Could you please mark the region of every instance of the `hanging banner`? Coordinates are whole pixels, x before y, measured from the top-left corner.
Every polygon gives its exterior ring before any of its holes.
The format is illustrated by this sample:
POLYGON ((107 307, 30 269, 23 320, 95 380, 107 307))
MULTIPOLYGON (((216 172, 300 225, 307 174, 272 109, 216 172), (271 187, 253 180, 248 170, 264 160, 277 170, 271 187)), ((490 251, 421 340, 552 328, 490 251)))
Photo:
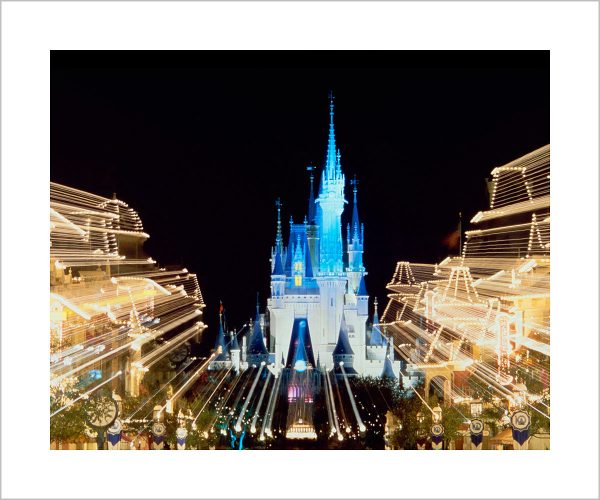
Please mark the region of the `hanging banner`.
POLYGON ((531 421, 529 414, 522 410, 520 410, 513 413, 510 419, 512 427, 512 433, 514 449, 528 449, 525 445, 529 437, 529 429, 531 421))
POLYGON ((122 424, 118 417, 115 421, 107 430, 108 450, 120 450, 120 445, 122 430, 122 424))
POLYGON ((483 433, 484 427, 484 423, 479 419, 472 419, 469 427, 470 433, 470 437, 473 449, 482 449, 483 433))
POLYGON ((164 437, 166 430, 166 428, 164 424, 160 422, 153 423, 152 429, 153 441, 152 446, 154 450, 159 450, 163 449, 164 445, 164 437))
POLYGON ((441 424, 437 423, 432 425, 431 430, 432 449, 440 450, 443 449, 443 442, 444 428, 441 424))
POLYGON ((177 448, 179 450, 185 450, 186 444, 186 440, 188 433, 188 431, 184 428, 178 428, 176 432, 177 448))

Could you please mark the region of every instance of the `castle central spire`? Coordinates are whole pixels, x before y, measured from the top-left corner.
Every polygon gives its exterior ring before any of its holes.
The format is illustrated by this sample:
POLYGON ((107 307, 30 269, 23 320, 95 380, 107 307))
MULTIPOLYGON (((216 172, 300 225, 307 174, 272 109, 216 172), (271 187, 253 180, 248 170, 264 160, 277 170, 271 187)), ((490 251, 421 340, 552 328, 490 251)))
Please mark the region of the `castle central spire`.
POLYGON ((343 255, 341 228, 341 216, 345 203, 344 194, 345 178, 341 170, 340 152, 336 148, 334 124, 334 105, 332 92, 329 98, 329 112, 330 116, 329 129, 329 134, 325 167, 322 172, 319 196, 316 201, 318 205, 317 216, 320 235, 320 272, 337 274, 343 272, 343 255))
POLYGON ((282 250, 282 246, 283 238, 282 234, 281 215, 281 201, 278 197, 275 203, 277 210, 277 222, 276 245, 276 253, 281 254, 282 250))
POLYGON ((338 173, 339 168, 337 160, 337 153, 335 136, 334 117, 334 100, 333 93, 330 91, 329 98, 329 112, 330 116, 328 144, 325 171, 326 178, 333 179, 336 173, 338 173))
POLYGON ((310 172, 310 188, 308 208, 308 224, 315 224, 316 212, 315 208, 314 187, 313 185, 314 181, 314 176, 313 172, 316 168, 311 165, 309 165, 306 170, 310 172))

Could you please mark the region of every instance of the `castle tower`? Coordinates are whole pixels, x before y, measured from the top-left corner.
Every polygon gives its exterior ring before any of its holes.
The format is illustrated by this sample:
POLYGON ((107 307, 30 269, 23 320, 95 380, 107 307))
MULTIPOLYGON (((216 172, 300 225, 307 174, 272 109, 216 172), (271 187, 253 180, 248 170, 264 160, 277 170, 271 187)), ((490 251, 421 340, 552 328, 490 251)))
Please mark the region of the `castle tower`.
POLYGON ((357 374, 353 367, 355 354, 350 345, 348 334, 348 329, 344 315, 342 315, 337 343, 332 353, 334 365, 334 372, 336 373, 340 372, 339 363, 343 361, 344 369, 349 376, 357 374))
POLYGON ((247 359, 248 363, 253 364, 260 365, 261 362, 268 362, 269 354, 266 348, 260 324, 260 319, 259 306, 257 302, 255 321, 254 319, 252 332, 247 351, 247 359))
POLYGON ((357 314, 360 316, 368 316, 368 294, 365 282, 364 275, 365 274, 361 275, 361 276, 357 292, 356 291, 357 303, 357 314))
POLYGON ((341 170, 341 165, 339 152, 336 148, 334 125, 334 111, 333 96, 330 94, 330 114, 329 135, 325 168, 322 173, 319 195, 316 201, 317 205, 317 223, 319 227, 320 245, 320 251, 319 274, 329 275, 343 273, 343 255, 341 225, 341 217, 346 201, 344 197, 345 177, 341 170))
MULTIPOLYGON (((386 348, 387 352, 384 362, 383 372, 382 370, 381 378, 387 378, 391 380, 397 380, 398 378, 395 373, 393 367, 392 360, 389 354, 390 351, 389 348, 386 348)), ((390 350, 393 352, 393 349, 390 350)))
POLYGON ((317 207, 314 195, 314 173, 315 167, 311 166, 306 167, 310 174, 310 189, 308 207, 308 214, 306 228, 307 238, 310 255, 310 259, 312 264, 313 272, 317 273, 320 260, 320 241, 317 222, 317 207))
POLYGON ((305 273, 305 263, 304 252, 301 243, 301 239, 300 234, 297 234, 296 242, 294 251, 293 255, 292 264, 293 286, 296 287, 302 287, 305 273))
POLYGON ((239 373, 240 369, 241 356, 241 350, 237 338, 235 331, 232 331, 230 335, 231 339, 230 344, 230 355, 232 367, 235 371, 239 373))
POLYGON ((319 269, 317 281, 320 294, 320 308, 322 332, 322 340, 330 345, 336 342, 344 306, 344 297, 347 287, 347 277, 344 270, 341 225, 341 217, 346 201, 344 197, 345 177, 341 169, 340 154, 336 147, 334 124, 334 107, 332 94, 330 94, 330 112, 329 135, 325 166, 322 172, 318 199, 316 200, 320 255, 319 269))
POLYGON ((353 186, 353 212, 351 224, 348 224, 347 229, 348 275, 348 292, 357 293, 361 279, 364 273, 365 269, 363 265, 364 235, 364 229, 359 220, 357 201, 357 188, 358 182, 355 177, 351 182, 353 186))
POLYGON ((378 308, 378 304, 377 297, 375 297, 374 302, 374 307, 373 322, 370 339, 369 345, 374 346, 386 346, 386 341, 382 335, 379 326, 378 308))
POLYGON ((282 307, 283 303, 282 303, 285 290, 286 275, 284 270, 280 251, 277 249, 275 254, 273 267, 271 275, 271 296, 273 300, 273 307, 282 307))
MULTIPOLYGON (((227 346, 225 342, 225 335, 223 325, 223 315, 222 309, 221 311, 219 314, 219 325, 218 334, 216 339, 214 348, 216 353, 220 350, 222 352, 215 357, 215 361, 226 361, 228 352, 227 346)), ((221 308, 222 308, 222 303, 221 308)))
POLYGON ((230 355, 228 343, 225 338, 224 313, 223 305, 221 302, 220 306, 218 331, 214 346, 215 357, 209 364, 208 369, 211 370, 221 369, 230 366, 230 355))

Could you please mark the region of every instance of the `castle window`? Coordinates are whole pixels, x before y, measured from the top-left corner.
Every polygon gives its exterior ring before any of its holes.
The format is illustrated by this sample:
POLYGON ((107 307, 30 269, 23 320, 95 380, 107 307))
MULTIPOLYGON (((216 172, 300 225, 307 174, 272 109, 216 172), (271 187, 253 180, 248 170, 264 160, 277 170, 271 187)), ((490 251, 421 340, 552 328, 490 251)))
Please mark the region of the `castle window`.
POLYGON ((295 278, 295 286, 302 286, 302 276, 298 275, 296 275, 295 278))

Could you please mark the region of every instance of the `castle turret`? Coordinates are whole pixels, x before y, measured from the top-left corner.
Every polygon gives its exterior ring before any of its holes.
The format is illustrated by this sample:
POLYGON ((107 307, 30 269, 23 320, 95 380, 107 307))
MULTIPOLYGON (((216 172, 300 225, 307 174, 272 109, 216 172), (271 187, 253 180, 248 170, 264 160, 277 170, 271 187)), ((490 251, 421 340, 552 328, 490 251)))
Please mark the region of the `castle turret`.
POLYGON ((316 202, 318 206, 317 211, 317 223, 319 227, 320 245, 320 251, 319 274, 338 274, 343 272, 343 253, 341 227, 341 215, 346 202, 344 195, 345 177, 341 170, 340 154, 336 149, 334 123, 334 111, 333 96, 330 94, 330 116, 329 135, 325 167, 321 176, 320 192, 316 202))
POLYGON ((303 318, 297 318, 294 322, 294 326, 292 332, 292 356, 290 365, 296 372, 303 372, 309 367, 314 366, 314 360, 310 338, 310 334, 307 321, 303 318))
POLYGON ((314 187, 313 183, 314 179, 314 173, 315 167, 311 166, 306 167, 310 174, 310 189, 308 205, 308 214, 306 228, 307 239, 309 254, 313 272, 318 272, 320 248, 319 241, 320 241, 317 220, 317 207, 314 195, 314 187))
POLYGON ((356 372, 353 367, 354 357, 354 353, 350 345, 348 334, 348 330, 344 313, 342 315, 337 343, 332 354, 334 365, 336 373, 339 369, 339 363, 343 361, 344 369, 348 375, 354 375, 356 372))
POLYGON ((298 287, 302 287, 305 273, 305 264, 304 253, 301 242, 301 238, 300 234, 297 234, 296 242, 293 255, 292 266, 293 286, 298 287))
POLYGON ((369 298, 364 278, 364 274, 362 274, 360 280, 357 293, 356 292, 357 298, 357 314, 360 316, 368 316, 368 300, 369 298))
POLYGON ((353 186, 353 209, 352 222, 347 227, 348 279, 348 286, 349 292, 357 293, 362 275, 364 274, 365 269, 363 265, 363 233, 364 229, 359 220, 357 201, 357 188, 358 182, 355 177, 351 182, 353 186))
POLYGON ((290 230, 288 242, 288 245, 286 249, 286 256, 284 264, 284 269, 286 276, 291 276, 293 256, 294 244, 294 223, 293 218, 294 217, 290 216, 289 225, 290 223, 290 230))
POLYGON ((278 251, 275 256, 275 262, 271 277, 271 296, 273 300, 271 307, 275 308, 279 308, 283 307, 283 299, 285 292, 285 288, 286 278, 280 253, 278 251))
POLYGON ((388 350, 388 355, 385 357, 383 370, 381 376, 381 378, 386 378, 390 379, 395 380, 398 378, 394 372, 392 362, 389 355, 389 351, 388 350))
POLYGON ((269 355, 265 345, 260 324, 260 319, 259 306, 257 303, 256 310, 256 315, 253 324, 252 332, 247 352, 247 359, 249 363, 258 365, 263 361, 267 362, 269 355))
POLYGON ((279 197, 276 201, 277 213, 277 229, 275 246, 272 255, 271 280, 271 295, 275 300, 274 307, 282 307, 282 301, 285 291, 285 284, 286 278, 283 263, 283 240, 281 224, 281 203, 279 197))
POLYGON ((236 372, 240 371, 241 354, 241 350, 238 342, 236 333, 233 330, 230 334, 231 339, 229 344, 229 348, 232 367, 236 372))
POLYGON ((221 302, 220 308, 221 308, 219 315, 219 325, 218 332, 214 348, 216 353, 220 353, 215 357, 214 361, 227 361, 228 350, 227 345, 225 341, 225 336, 223 324, 223 307, 221 302))
POLYGON ((377 297, 375 297, 374 302, 374 307, 373 322, 370 339, 369 345, 374 346, 382 346, 386 345, 386 341, 383 337, 378 324, 379 324, 378 311, 378 306, 377 297))

